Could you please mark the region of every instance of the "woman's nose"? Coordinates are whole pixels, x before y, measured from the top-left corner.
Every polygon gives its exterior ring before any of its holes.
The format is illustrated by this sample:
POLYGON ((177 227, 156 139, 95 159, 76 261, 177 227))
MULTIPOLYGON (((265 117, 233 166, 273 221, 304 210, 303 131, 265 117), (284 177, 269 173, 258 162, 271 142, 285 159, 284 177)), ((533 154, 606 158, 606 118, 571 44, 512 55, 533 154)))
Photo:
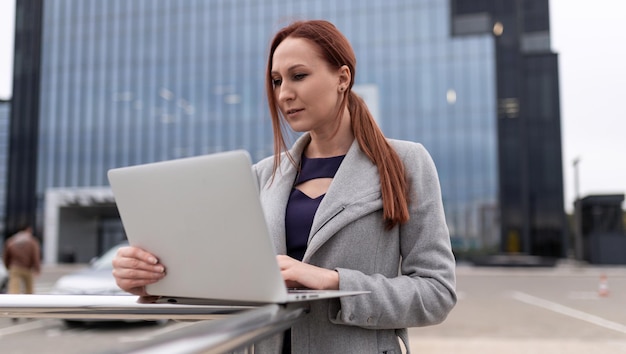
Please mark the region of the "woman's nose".
POLYGON ((294 97, 294 93, 292 89, 287 85, 284 82, 279 88, 278 96, 278 100, 283 102, 286 101, 292 100, 294 97))

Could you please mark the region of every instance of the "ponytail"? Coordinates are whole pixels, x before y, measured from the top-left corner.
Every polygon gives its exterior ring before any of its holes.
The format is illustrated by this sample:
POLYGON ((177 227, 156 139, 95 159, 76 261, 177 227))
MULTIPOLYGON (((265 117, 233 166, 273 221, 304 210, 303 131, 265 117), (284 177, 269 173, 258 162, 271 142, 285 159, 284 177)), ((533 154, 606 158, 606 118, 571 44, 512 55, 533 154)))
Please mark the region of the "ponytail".
POLYGON ((377 166, 380 178, 380 186, 383 205, 383 217, 387 231, 398 224, 404 223, 409 220, 408 201, 408 185, 403 164, 395 150, 390 146, 382 132, 375 122, 364 101, 357 95, 350 90, 348 97, 348 106, 351 116, 352 131, 361 149, 372 162, 377 166))

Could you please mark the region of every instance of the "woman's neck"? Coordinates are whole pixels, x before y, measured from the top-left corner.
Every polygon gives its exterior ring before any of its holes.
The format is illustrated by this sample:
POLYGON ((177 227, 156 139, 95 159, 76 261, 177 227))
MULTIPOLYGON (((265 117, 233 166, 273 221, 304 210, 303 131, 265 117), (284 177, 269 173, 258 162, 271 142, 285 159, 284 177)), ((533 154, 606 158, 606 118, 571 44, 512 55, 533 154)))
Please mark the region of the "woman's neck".
POLYGON ((305 150, 305 156, 312 158, 318 158, 338 156, 346 154, 350 148, 354 140, 354 136, 352 132, 349 113, 346 108, 346 112, 343 115, 338 129, 325 134, 319 134, 313 131, 310 132, 311 140, 305 150))

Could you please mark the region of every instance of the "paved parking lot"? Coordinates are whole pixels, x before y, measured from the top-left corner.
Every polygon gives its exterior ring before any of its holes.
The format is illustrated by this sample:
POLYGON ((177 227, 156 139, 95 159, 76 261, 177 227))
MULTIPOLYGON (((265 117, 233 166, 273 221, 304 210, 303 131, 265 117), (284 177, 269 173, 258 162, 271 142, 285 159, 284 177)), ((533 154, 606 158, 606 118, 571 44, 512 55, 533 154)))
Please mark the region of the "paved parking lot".
MULTIPOLYGON (((412 353, 445 354, 551 354, 555 353, 582 354, 626 353, 626 267, 592 267, 563 262, 555 268, 502 268, 459 265, 457 269, 459 302, 445 322, 436 326, 409 329, 412 353), (599 290, 602 273, 606 276, 609 296, 599 296, 599 290)), ((29 350, 45 353, 85 353, 85 345, 97 345, 101 349, 111 348, 165 331, 174 331, 180 322, 161 327, 66 329, 55 320, 32 320, 13 327, 6 318, 0 320, 0 343, 10 346, 14 343, 24 343, 24 338, 28 338, 29 350)), ((64 265, 44 268, 43 274, 38 278, 36 289, 40 293, 45 293, 59 276, 83 266, 79 265, 64 265)))
POLYGON ((626 267, 592 267, 573 264, 561 264, 554 268, 479 268, 460 265, 457 270, 459 302, 444 324, 431 327, 410 329, 412 352, 435 354, 548 353, 626 353, 626 267), (600 296, 601 274, 606 275, 607 296, 600 296))

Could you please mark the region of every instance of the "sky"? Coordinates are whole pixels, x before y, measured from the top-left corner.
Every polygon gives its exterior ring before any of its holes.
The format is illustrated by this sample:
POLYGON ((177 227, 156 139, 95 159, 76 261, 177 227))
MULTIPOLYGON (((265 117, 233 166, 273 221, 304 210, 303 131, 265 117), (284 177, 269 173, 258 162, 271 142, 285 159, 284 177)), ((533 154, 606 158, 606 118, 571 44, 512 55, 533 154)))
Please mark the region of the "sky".
MULTIPOLYGON (((596 194, 626 194, 626 0, 550 0, 551 49, 559 55, 559 68, 564 189, 566 210, 571 211, 577 190, 580 197, 596 194), (575 170, 573 162, 576 158, 579 162, 575 170), (576 170, 578 178, 576 183, 576 170)), ((14 11, 15 5, 13 0, 0 0, 0 99, 11 98, 13 59, 14 11)))
POLYGON ((626 194, 626 72, 626 0, 550 0, 552 50, 559 54, 560 91, 565 202, 566 210, 571 211, 577 188, 582 198, 591 194, 626 194), (578 188, 576 187, 573 160, 580 158, 578 165, 578 188))

